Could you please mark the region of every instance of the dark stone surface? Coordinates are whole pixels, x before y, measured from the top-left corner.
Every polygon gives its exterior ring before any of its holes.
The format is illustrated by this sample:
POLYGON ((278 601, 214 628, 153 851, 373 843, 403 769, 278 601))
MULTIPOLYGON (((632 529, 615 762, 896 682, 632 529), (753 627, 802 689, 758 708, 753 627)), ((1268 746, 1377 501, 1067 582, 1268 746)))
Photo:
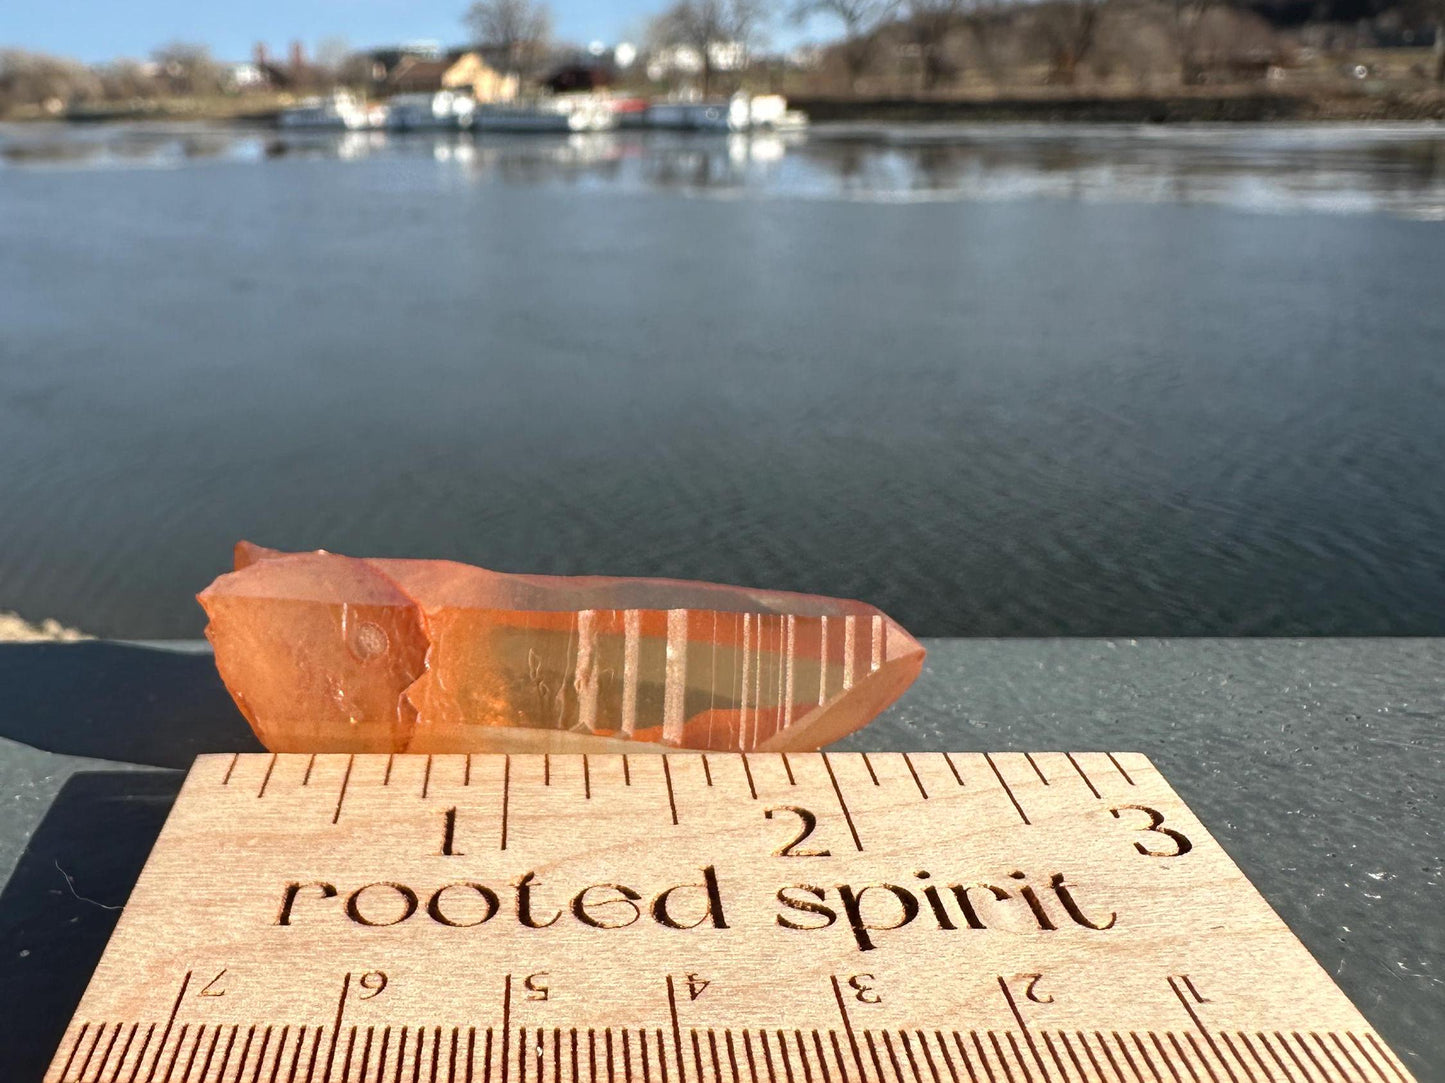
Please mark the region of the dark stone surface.
MULTIPOLYGON (((1422 1083, 1445 1080, 1445 919, 1441 799, 1445 784, 1445 640, 933 640, 923 676, 900 705, 839 748, 857 750, 1138 750, 1148 755, 1422 1083)), ((38 1080, 180 784, 179 771, 138 770, 135 765, 183 766, 196 751, 254 750, 257 746, 217 681, 206 655, 97 643, 75 646, 0 645, 0 875, 10 877, 0 896, 0 1080, 38 1080)))

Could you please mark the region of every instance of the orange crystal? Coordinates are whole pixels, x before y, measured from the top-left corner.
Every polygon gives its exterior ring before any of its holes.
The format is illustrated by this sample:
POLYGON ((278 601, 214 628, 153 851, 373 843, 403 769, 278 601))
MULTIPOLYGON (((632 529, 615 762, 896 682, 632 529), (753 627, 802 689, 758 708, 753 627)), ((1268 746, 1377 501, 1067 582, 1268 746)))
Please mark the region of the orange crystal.
POLYGON ((641 747, 781 751, 816 749, 863 726, 903 692, 920 672, 925 650, 887 615, 861 602, 674 580, 512 575, 447 561, 351 558, 325 552, 288 554, 242 542, 236 548, 234 572, 221 576, 197 597, 210 619, 207 631, 222 678, 261 741, 275 752, 455 752, 628 751, 641 747))

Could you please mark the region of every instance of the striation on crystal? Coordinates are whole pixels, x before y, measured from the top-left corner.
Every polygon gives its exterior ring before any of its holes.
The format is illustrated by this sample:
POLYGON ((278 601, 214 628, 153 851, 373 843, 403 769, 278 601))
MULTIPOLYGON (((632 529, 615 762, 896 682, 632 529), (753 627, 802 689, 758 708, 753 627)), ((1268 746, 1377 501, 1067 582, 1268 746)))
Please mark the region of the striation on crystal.
POLYGON ((263 745, 277 752, 576 752, 682 748, 743 751, 814 750, 865 725, 904 691, 920 672, 925 650, 895 622, 871 605, 833 598, 670 580, 504 574, 450 561, 352 558, 323 551, 287 554, 241 541, 235 548, 235 567, 199 594, 220 675, 263 745))

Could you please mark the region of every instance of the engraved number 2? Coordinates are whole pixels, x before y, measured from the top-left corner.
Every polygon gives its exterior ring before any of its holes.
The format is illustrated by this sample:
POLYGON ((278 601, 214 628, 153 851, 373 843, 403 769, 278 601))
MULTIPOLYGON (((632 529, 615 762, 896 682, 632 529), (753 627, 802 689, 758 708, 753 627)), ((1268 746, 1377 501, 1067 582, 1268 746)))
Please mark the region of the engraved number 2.
POLYGON ((778 806, 766 809, 764 813, 766 819, 773 819, 775 813, 790 812, 799 817, 802 822, 802 830, 794 839, 774 852, 776 856, 801 857, 826 857, 831 855, 830 850, 795 849, 814 832, 817 825, 817 817, 810 810, 795 806, 778 806))
POLYGON ((1153 857, 1175 857, 1184 855, 1191 851, 1193 847, 1189 839, 1182 833, 1172 828, 1163 826, 1164 818, 1163 814, 1152 808, 1140 805, 1126 805, 1110 809, 1111 814, 1117 819, 1123 818, 1119 814, 1125 809, 1143 812, 1148 815, 1150 821, 1148 825, 1139 829, 1168 837, 1175 845, 1175 849, 1169 852, 1152 850, 1137 841, 1133 844, 1139 853, 1153 857))

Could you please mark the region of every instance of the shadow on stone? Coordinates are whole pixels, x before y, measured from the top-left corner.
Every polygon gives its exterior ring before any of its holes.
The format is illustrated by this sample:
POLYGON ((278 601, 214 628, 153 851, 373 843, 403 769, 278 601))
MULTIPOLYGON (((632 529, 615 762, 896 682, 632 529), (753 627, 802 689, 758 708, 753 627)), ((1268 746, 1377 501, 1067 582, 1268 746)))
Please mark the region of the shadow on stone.
POLYGON ((182 783, 180 772, 80 772, 66 781, 20 859, 0 898, 0 1038, 0 1079, 22 1083, 40 1080, 95 967, 182 783))
POLYGON ((226 691, 209 652, 190 653, 103 642, 67 644, 7 644, 0 648, 0 689, 4 689, 6 704, 0 715, 0 735, 50 752, 173 768, 187 768, 196 755, 208 752, 263 751, 226 691))

